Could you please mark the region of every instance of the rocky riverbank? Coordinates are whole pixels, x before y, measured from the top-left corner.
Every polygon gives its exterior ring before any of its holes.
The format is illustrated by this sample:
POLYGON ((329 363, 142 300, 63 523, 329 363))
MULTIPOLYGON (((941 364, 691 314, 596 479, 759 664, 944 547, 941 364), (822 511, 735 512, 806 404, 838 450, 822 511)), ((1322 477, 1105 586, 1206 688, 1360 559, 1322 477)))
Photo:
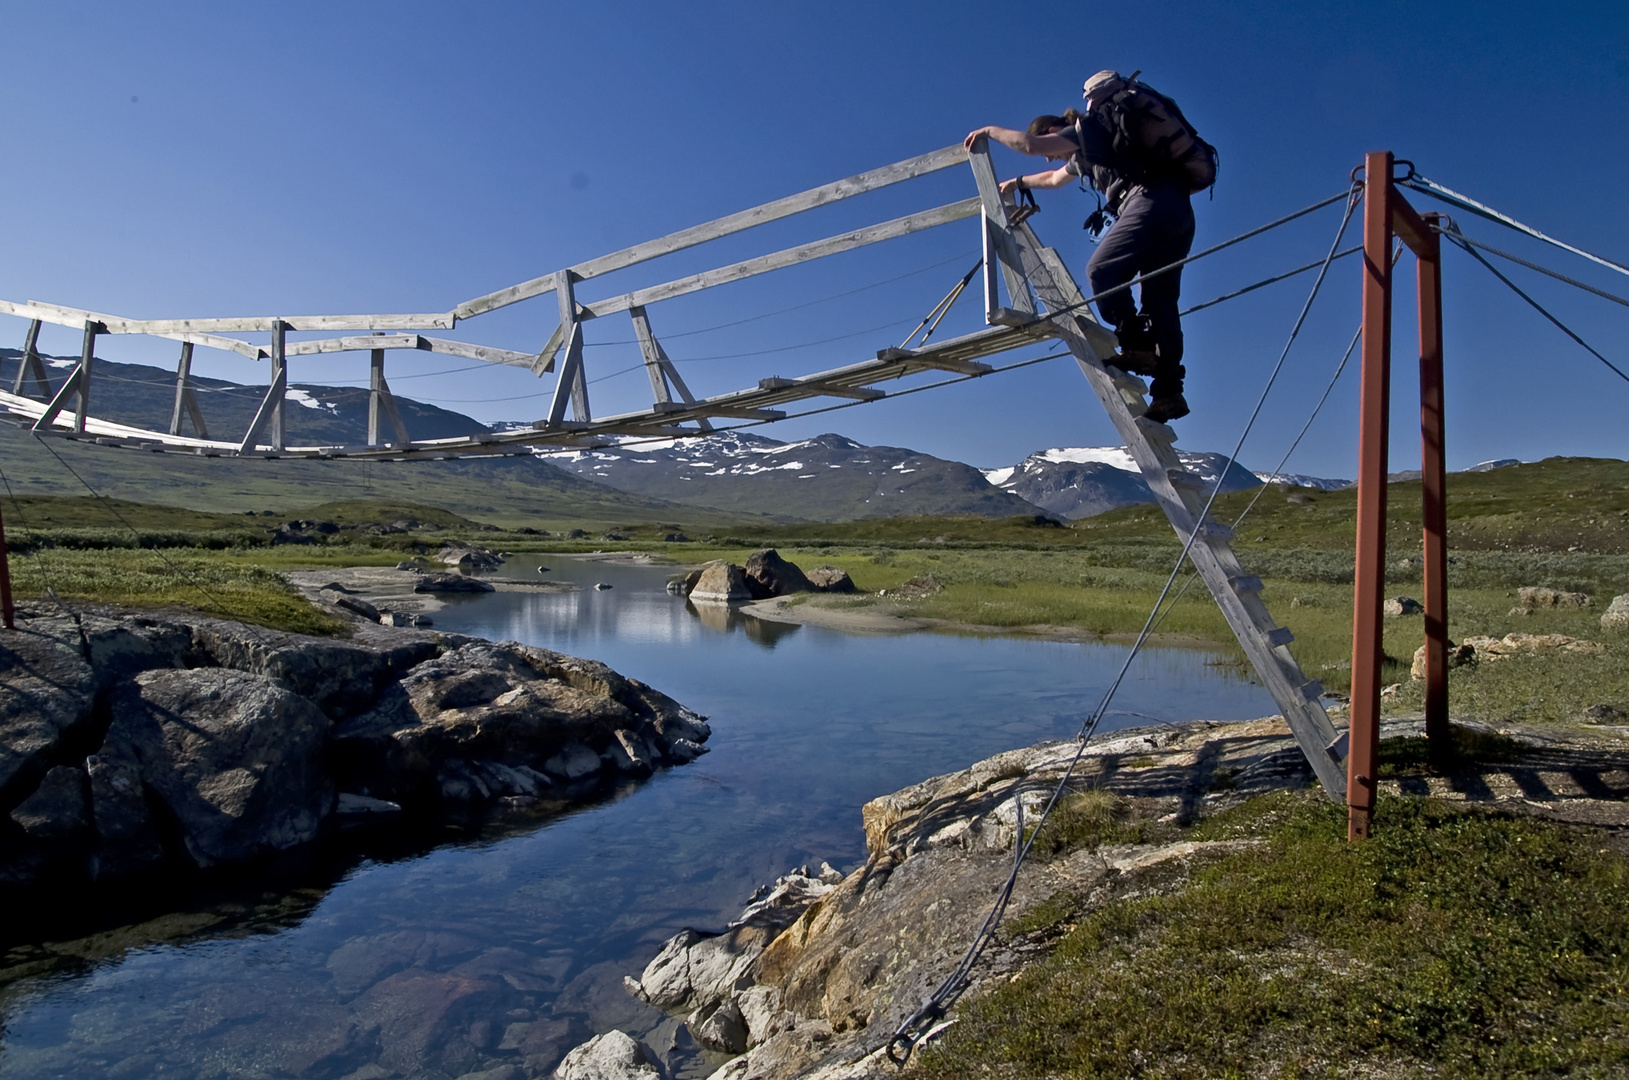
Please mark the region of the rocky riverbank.
POLYGON ((599 664, 530 646, 386 626, 358 616, 351 640, 316 638, 198 616, 24 607, 14 630, 0 636, 0 891, 107 883, 250 862, 311 843, 348 821, 390 819, 431 822, 503 806, 550 811, 590 798, 619 777, 639 777, 702 755, 710 732, 703 718, 652 688, 599 664))
MULTIPOLYGON (((668 940, 639 977, 625 980, 631 993, 684 1019, 694 1041, 727 1059, 706 1080, 881 1080, 899 1072, 883 1051, 894 1030, 955 967, 1008 872, 1021 823, 1034 821, 1076 753, 1077 743, 1063 741, 1012 751, 874 800, 862 809, 869 857, 849 875, 803 868, 767 887, 723 930, 686 930, 668 940)), ((1021 873, 1007 917, 1010 927, 1065 892, 1096 904, 1180 882, 1194 862, 1260 840, 1188 840, 1182 826, 1258 794, 1313 784, 1310 771, 1281 719, 1240 724, 1189 724, 1122 732, 1089 746, 1074 773, 1073 790, 1092 793, 1121 823, 1104 842, 1042 850, 1021 873)), ((1381 786, 1394 794, 1428 794, 1600 827, 1622 848, 1629 817, 1628 733, 1612 728, 1585 736, 1461 725, 1468 739, 1495 737, 1520 750, 1500 763, 1468 762, 1449 775, 1387 781, 1381 786)), ((564 1080, 653 1080, 668 1075, 662 1055, 621 1032, 611 1032, 573 1050, 556 1075, 564 1080)), ((1006 978, 1046 952, 1046 935, 1017 932, 998 936, 974 969, 974 985, 1006 978)), ((1385 738, 1419 736, 1423 720, 1388 721, 1385 738)))

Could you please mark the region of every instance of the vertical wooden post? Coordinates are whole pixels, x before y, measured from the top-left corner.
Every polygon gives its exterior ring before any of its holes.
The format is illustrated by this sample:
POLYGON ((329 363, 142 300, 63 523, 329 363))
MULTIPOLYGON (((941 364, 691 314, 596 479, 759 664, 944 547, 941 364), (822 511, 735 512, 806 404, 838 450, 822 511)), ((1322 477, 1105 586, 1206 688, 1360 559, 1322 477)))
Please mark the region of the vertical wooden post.
POLYGON ((548 424, 558 424, 563 421, 566 406, 569 400, 575 421, 584 422, 591 420, 585 374, 583 368, 583 348, 582 325, 578 318, 573 286, 574 276, 569 269, 557 271, 555 288, 560 310, 560 320, 565 348, 565 357, 558 370, 556 388, 551 401, 548 424))
POLYGON ((380 400, 384 385, 384 371, 385 349, 372 349, 370 355, 370 386, 368 410, 368 431, 367 440, 370 447, 379 446, 379 426, 380 400))
MULTIPOLYGON (((1446 476, 1441 263, 1441 237, 1433 230, 1424 237, 1424 252, 1418 255, 1417 284, 1419 316, 1422 461, 1424 593, 1426 679, 1425 694, 1426 729, 1433 757, 1441 760, 1451 755, 1447 672, 1448 612, 1446 516, 1446 476)), ((1423 215, 1428 225, 1436 224, 1440 215, 1423 215)))
POLYGON ((99 323, 87 321, 84 326, 84 330, 81 359, 77 375, 77 402, 74 427, 75 432, 84 432, 88 410, 91 371, 99 323))
POLYGON ((1365 159, 1364 268, 1362 299, 1362 362, 1360 383, 1359 452, 1347 799, 1349 810, 1349 840, 1369 837, 1376 791, 1381 674, 1389 425, 1389 385, 1392 263, 1392 153, 1369 153, 1365 159))
POLYGON ((287 379, 285 343, 286 325, 279 319, 273 321, 271 336, 271 353, 273 392, 269 440, 272 449, 278 451, 285 449, 285 424, 287 379))
POLYGON ((42 326, 42 320, 34 319, 30 323, 25 339, 23 354, 20 358, 19 367, 12 390, 15 395, 22 396, 25 380, 32 371, 43 400, 49 401, 53 395, 37 350, 38 337, 42 326))
MULTIPOLYGON (((181 431, 181 415, 192 402, 186 400, 192 392, 192 341, 181 342, 181 360, 176 361, 176 403, 169 413, 169 434, 178 436, 181 431)), ((197 417, 193 417, 192 424, 197 428, 197 417)), ((200 430, 199 437, 205 434, 200 430)))

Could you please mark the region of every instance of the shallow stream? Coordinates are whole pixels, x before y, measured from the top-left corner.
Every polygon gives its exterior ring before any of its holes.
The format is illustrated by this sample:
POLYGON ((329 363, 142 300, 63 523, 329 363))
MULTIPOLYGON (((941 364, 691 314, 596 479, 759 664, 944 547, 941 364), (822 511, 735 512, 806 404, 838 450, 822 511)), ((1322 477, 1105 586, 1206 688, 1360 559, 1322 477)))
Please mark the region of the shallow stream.
MULTIPOLYGON (((506 1065, 543 1076, 567 1049, 594 1033, 618 1026, 676 1054, 682 1076, 705 1076, 713 1065, 689 1050, 675 1022, 626 995, 621 977, 639 972, 665 939, 685 926, 717 929, 736 913, 754 888, 804 863, 851 869, 864 858, 859 807, 869 799, 1012 747, 1073 735, 1123 660, 1122 647, 930 633, 868 636, 701 613, 664 590, 671 567, 535 555, 513 560, 501 575, 574 581, 585 587, 571 592, 504 592, 454 599, 434 615, 437 629, 526 642, 598 660, 652 685, 711 718, 711 753, 562 818, 495 822, 475 837, 451 834, 443 846, 311 871, 302 885, 206 898, 178 912, 68 940, 23 942, 0 959, 0 1074, 11 1080, 66 1076, 173 1077, 453 1078, 506 1065)), ((1268 694, 1197 650, 1149 649, 1134 666, 1106 728, 1185 719, 1251 719, 1275 711, 1268 694)))

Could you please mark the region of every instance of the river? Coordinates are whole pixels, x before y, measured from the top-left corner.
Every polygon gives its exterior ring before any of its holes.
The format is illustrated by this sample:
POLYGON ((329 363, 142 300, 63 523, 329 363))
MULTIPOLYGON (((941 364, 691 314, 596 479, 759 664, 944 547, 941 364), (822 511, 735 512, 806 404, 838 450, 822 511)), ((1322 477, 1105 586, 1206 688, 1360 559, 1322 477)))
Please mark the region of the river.
MULTIPOLYGON (((686 926, 720 928, 758 886, 801 864, 853 869, 864 857, 859 810, 864 801, 1010 748, 1074 734, 1123 660, 1123 647, 1003 637, 931 634, 861 635, 701 613, 663 589, 670 568, 535 554, 514 560, 499 574, 572 580, 585 587, 571 592, 500 592, 452 600, 434 616, 437 629, 519 641, 596 659, 652 685, 711 718, 710 753, 569 815, 539 822, 510 818, 437 846, 306 868, 299 884, 226 890, 146 919, 60 940, 22 940, 0 957, 0 1074, 11 1080, 69 1076, 182 1078, 309 1076, 326 1080, 442 1079, 511 1065, 537 1076, 574 1043, 615 1025, 676 1052, 680 1076, 705 1076, 714 1064, 687 1049, 673 1022, 625 994, 620 979, 639 972, 666 938, 686 926)), ((1134 665, 1105 729, 1162 721, 1246 719, 1276 712, 1267 693, 1197 649, 1147 649, 1134 665)))

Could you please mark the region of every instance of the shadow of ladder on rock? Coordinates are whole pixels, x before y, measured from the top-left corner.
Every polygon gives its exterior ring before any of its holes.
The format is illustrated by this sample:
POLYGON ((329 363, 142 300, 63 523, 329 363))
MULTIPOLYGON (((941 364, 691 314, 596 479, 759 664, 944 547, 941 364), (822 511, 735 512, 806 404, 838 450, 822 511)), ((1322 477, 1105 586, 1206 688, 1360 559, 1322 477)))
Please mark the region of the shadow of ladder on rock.
POLYGON ((1011 226, 984 141, 968 155, 984 210, 985 262, 984 286, 987 321, 994 325, 1020 326, 1058 339, 1067 346, 1137 464, 1155 499, 1184 544, 1198 530, 1189 555, 1255 670, 1281 711, 1329 798, 1346 802, 1345 735, 1338 735, 1320 703, 1322 684, 1305 676, 1288 647, 1294 635, 1274 621, 1260 597, 1261 578, 1246 574, 1231 546, 1232 527, 1210 519, 1200 521, 1207 495, 1202 479, 1185 468, 1174 451, 1175 433, 1168 425, 1144 419, 1146 385, 1140 378, 1103 365, 1116 349, 1114 334, 1094 322, 1081 290, 1055 250, 1042 246, 1026 220, 1011 226), (999 306, 998 277, 1004 282, 1011 308, 999 306), (1065 312, 1049 318, 1037 311, 1036 298, 1044 310, 1065 312))

